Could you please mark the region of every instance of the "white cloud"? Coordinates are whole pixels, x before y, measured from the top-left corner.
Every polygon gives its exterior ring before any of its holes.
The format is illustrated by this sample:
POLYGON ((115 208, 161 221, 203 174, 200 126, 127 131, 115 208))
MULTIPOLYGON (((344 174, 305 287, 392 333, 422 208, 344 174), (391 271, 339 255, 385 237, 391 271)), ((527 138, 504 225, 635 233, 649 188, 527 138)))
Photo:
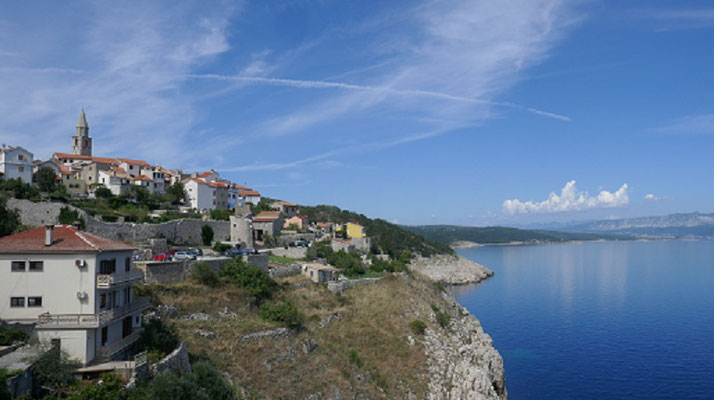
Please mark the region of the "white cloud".
POLYGON ((503 202, 503 212, 509 214, 544 213, 550 213, 572 211, 577 211, 596 208, 606 208, 623 207, 629 203, 628 191, 629 187, 625 182, 618 190, 611 192, 604 190, 600 191, 596 196, 592 196, 585 192, 579 192, 576 187, 576 182, 573 180, 566 183, 559 195, 553 192, 549 195, 548 199, 538 202, 529 201, 523 202, 517 199, 507 200, 503 202))
POLYGON ((646 200, 650 200, 655 201, 659 200, 662 198, 655 196, 656 195, 649 193, 651 194, 646 194, 643 198, 646 200))

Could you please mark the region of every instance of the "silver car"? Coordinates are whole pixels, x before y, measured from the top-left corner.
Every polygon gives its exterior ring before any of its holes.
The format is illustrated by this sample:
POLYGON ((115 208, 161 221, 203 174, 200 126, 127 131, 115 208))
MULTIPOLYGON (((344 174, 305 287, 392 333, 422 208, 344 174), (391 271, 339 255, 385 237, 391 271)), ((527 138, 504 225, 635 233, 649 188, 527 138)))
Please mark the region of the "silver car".
POLYGON ((173 258, 176 260, 187 260, 185 259, 192 260, 196 260, 197 258, 196 254, 192 252, 186 251, 178 251, 174 254, 173 258))

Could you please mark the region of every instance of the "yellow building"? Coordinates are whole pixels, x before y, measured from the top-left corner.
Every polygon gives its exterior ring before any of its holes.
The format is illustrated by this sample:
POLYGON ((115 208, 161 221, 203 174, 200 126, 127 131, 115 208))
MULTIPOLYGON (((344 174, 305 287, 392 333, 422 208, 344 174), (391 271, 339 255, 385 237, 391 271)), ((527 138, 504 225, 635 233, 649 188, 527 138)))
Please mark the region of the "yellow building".
POLYGON ((366 237, 365 228, 358 224, 349 222, 344 225, 344 228, 346 228, 347 234, 347 238, 351 239, 354 238, 361 238, 366 237))

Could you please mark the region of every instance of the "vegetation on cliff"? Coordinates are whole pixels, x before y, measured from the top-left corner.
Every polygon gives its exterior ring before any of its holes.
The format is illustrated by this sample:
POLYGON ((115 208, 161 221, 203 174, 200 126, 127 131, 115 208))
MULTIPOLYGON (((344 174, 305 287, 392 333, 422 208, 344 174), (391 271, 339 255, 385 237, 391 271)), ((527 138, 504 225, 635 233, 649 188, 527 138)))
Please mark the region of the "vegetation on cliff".
POLYGON ((360 214, 333 206, 324 205, 312 206, 301 206, 299 211, 306 216, 310 222, 328 222, 343 223, 352 222, 357 223, 365 227, 367 236, 372 237, 372 245, 374 249, 390 255, 393 259, 397 259, 404 250, 408 250, 426 257, 437 254, 452 254, 453 250, 447 245, 430 240, 420 235, 406 230, 401 227, 381 219, 372 219, 360 214))

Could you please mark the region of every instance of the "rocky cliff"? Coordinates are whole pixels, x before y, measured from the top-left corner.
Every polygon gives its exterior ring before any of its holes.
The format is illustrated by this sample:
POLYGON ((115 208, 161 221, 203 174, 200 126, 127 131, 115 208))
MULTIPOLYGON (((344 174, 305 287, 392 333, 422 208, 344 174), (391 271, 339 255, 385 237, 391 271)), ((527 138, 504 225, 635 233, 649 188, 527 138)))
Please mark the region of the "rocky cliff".
POLYGON ((459 256, 442 255, 425 258, 423 257, 416 257, 409 265, 409 269, 419 273, 431 280, 439 282, 448 285, 459 285, 477 283, 493 276, 493 272, 484 266, 459 256))

